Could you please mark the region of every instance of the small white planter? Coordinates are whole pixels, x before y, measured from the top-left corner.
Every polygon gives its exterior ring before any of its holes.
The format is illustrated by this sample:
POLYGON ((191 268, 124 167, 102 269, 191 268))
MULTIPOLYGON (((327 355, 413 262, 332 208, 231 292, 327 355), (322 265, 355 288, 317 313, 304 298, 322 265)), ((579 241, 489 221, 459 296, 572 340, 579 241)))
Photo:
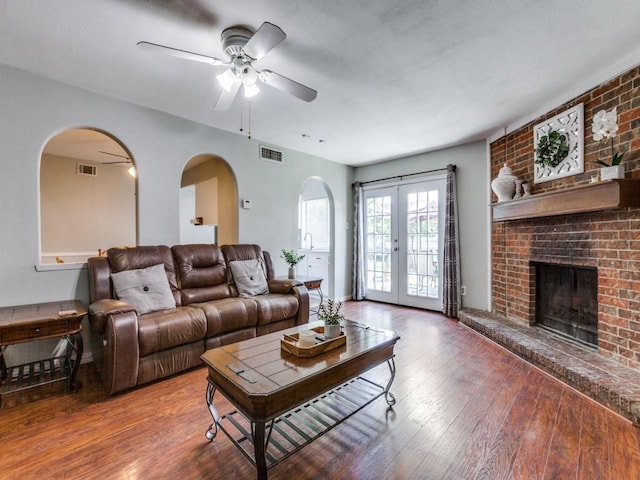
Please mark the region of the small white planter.
POLYGON ((337 338, 341 333, 341 325, 333 325, 325 324, 324 327, 324 335, 326 339, 328 339, 337 338))
POLYGON ((625 179, 625 170, 624 165, 615 165, 617 166, 603 167, 600 170, 600 180, 603 181, 613 179, 625 179))

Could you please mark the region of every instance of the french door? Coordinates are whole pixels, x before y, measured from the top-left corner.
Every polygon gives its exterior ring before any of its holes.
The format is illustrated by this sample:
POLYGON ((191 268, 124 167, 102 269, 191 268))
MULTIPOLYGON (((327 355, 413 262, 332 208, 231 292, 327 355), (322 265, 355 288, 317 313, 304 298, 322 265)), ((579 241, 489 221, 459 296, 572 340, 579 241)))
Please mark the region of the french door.
POLYGON ((382 188, 364 190, 364 229, 366 233, 364 241, 366 288, 366 299, 436 310, 442 310, 442 261, 444 226, 444 206, 445 178, 382 188))

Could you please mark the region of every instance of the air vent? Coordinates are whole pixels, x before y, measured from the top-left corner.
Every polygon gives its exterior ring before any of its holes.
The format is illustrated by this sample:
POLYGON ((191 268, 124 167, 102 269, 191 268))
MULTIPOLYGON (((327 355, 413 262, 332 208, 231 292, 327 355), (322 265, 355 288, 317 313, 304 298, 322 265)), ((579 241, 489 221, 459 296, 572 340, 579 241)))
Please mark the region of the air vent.
POLYGON ((80 175, 93 176, 97 176, 97 165, 87 164, 77 163, 77 174, 80 175))
POLYGON ((260 158, 262 159, 271 161, 279 163, 283 163, 283 152, 267 147, 260 145, 260 158))

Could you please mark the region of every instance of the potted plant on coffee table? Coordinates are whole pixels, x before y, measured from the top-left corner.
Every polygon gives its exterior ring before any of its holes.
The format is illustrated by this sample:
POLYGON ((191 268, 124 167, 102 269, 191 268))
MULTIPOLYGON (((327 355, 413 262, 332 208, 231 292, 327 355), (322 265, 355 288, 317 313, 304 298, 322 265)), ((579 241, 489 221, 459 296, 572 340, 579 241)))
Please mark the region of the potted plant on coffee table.
POLYGON ((340 312, 342 304, 340 301, 335 301, 327 298, 326 303, 323 303, 319 306, 317 315, 318 319, 324 322, 324 334, 326 339, 337 338, 341 333, 341 322, 345 320, 344 315, 340 312))
POLYGON ((305 254, 297 254, 292 250, 286 250, 282 249, 282 253, 281 258, 283 258, 289 266, 288 273, 288 278, 292 279, 296 278, 296 266, 299 262, 305 258, 305 254))

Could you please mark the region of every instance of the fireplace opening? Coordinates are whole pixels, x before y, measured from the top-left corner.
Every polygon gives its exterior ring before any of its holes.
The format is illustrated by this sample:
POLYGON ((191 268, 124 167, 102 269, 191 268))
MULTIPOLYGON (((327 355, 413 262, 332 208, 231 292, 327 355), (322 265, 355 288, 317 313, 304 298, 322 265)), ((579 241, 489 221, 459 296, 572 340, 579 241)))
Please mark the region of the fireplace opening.
POLYGON ((597 274, 597 268, 540 263, 535 263, 535 290, 536 294, 535 315, 536 325, 549 329, 571 339, 590 346, 598 346, 597 331, 598 327, 597 274))

